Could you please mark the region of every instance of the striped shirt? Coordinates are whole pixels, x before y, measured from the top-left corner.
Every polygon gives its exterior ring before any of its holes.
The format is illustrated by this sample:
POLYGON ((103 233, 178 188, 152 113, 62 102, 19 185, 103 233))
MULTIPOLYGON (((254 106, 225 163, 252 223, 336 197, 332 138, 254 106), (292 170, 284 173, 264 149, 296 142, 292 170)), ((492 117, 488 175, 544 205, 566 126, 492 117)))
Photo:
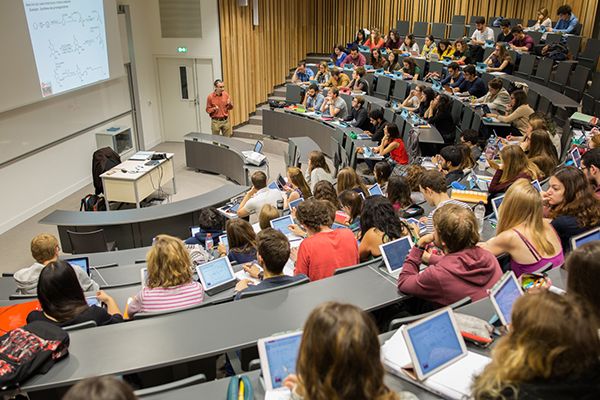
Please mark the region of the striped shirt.
POLYGON ((162 287, 152 288, 144 287, 133 299, 128 306, 128 314, 130 317, 136 313, 141 312, 156 312, 179 308, 188 307, 202 303, 204 297, 204 293, 200 282, 193 281, 188 283, 171 287, 162 287))
POLYGON ((447 204, 455 204, 461 206, 465 208, 471 209, 471 207, 467 204, 463 202, 457 200, 451 199, 440 202, 428 215, 426 224, 427 228, 427 233, 433 233, 433 217, 436 211, 441 207, 447 204))

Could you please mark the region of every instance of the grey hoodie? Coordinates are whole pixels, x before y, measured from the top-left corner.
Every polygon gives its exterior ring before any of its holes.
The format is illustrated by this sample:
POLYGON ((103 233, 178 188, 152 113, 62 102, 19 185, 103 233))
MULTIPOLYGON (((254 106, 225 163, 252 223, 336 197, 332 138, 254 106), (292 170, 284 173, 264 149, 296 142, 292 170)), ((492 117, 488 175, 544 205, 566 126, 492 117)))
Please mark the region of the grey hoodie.
MULTIPOLYGON (((22 294, 37 294, 37 288, 38 280, 44 265, 39 263, 34 263, 32 266, 18 270, 13 276, 17 286, 17 293, 22 294)), ((80 284, 84 292, 94 292, 99 290, 99 285, 89 277, 83 269, 77 266, 73 266, 80 284)))

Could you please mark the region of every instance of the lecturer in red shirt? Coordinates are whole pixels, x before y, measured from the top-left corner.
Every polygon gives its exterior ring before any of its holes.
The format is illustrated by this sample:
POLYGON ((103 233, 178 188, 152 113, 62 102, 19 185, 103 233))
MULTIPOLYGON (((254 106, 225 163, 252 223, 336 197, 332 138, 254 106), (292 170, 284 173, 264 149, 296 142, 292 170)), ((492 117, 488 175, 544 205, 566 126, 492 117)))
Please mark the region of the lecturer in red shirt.
POLYGON ((214 83, 214 91, 208 95, 206 105, 206 111, 211 118, 211 128, 212 134, 219 135, 223 135, 228 137, 232 137, 232 132, 228 117, 229 115, 229 110, 233 109, 233 104, 228 93, 224 89, 225 85, 221 79, 217 79, 214 83))

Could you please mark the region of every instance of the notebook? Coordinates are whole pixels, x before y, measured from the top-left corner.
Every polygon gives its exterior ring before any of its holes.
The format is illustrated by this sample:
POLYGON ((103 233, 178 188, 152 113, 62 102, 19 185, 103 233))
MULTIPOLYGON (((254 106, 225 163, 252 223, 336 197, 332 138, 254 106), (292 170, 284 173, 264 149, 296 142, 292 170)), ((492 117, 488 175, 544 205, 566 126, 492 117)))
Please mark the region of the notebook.
POLYGON ((87 257, 78 257, 74 258, 71 258, 66 260, 67 262, 73 266, 76 266, 80 268, 85 271, 88 276, 90 275, 89 258, 87 257))
POLYGON ((298 332, 288 333, 259 339, 257 343, 262 371, 264 380, 263 381, 266 394, 265 399, 286 399, 290 398, 290 391, 283 384, 287 375, 294 374, 301 341, 302 331, 298 332))
POLYGON ((468 351, 459 330, 452 310, 446 307, 431 315, 415 323, 403 326, 382 346, 382 353, 384 364, 391 372, 406 380, 419 385, 430 391, 443 397, 457 400, 470 397, 472 380, 491 361, 489 357, 468 351))
POLYGON ((490 291, 489 296, 498 317, 503 325, 509 325, 511 321, 512 310, 514 302, 523 294, 521 287, 513 271, 509 271, 498 281, 490 291))
POLYGON ((580 247, 588 242, 600 240, 600 228, 596 228, 589 231, 571 238, 571 245, 573 250, 580 247))
POLYGON ((373 196, 382 196, 384 195, 382 190, 379 184, 377 183, 375 183, 375 184, 369 187, 368 190, 370 195, 373 196))
POLYGON ((209 295, 214 295, 235 286, 237 281, 229 260, 227 257, 222 257, 196 267, 197 274, 205 292, 209 295))
POLYGON ((379 245, 380 250, 388 273, 394 277, 398 277, 402 269, 406 257, 413 246, 413 244, 409 236, 406 236, 390 242, 379 245))

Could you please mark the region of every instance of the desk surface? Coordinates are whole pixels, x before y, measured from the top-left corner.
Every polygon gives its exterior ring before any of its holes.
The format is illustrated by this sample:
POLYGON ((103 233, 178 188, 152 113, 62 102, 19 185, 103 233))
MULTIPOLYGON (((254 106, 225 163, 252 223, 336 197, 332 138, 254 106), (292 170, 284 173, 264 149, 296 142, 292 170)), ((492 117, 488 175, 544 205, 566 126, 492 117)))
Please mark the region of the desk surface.
POLYGON ((64 226, 94 226, 127 224, 162 219, 184 214, 209 206, 217 205, 225 202, 234 197, 246 192, 249 187, 231 184, 226 184, 205 194, 172 203, 138 209, 118 210, 107 212, 85 212, 61 210, 56 210, 38 222, 42 224, 64 226))
POLYGON ((141 178, 145 175, 169 161, 172 162, 174 154, 172 153, 166 153, 166 159, 157 160, 158 164, 149 166, 145 165, 149 160, 134 160, 128 159, 100 175, 102 179, 113 180, 134 181, 141 178), (121 171, 126 169, 126 172, 121 171))
POLYGON ((517 76, 505 74, 498 77, 507 80, 511 82, 522 82, 527 84, 529 88, 539 94, 540 96, 545 97, 556 107, 565 108, 577 109, 579 107, 579 103, 567 96, 548 87, 517 76))
POLYGON ((321 302, 332 300, 352 303, 366 310, 374 310, 401 300, 405 296, 398 293, 395 285, 370 268, 362 268, 309 284, 238 301, 148 319, 78 331, 71 333, 70 356, 56 364, 47 374, 34 376, 23 388, 32 391, 72 384, 88 376, 130 373, 176 364, 220 354, 227 351, 253 345, 260 338, 279 332, 301 328, 310 311, 321 302))

